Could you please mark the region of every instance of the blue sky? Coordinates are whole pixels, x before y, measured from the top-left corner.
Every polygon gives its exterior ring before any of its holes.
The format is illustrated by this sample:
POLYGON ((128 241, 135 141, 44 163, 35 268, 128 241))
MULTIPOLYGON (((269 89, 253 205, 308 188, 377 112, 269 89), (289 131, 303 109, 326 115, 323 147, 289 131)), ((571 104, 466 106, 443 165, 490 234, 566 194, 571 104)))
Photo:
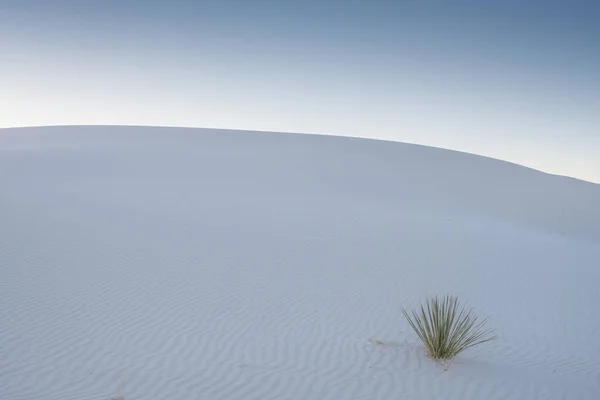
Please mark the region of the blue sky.
POLYGON ((196 1, 116 0, 56 1, 0 1, 0 127, 54 125, 109 124, 186 126, 334 134, 409 142, 459 150, 498 158, 554 173, 600 183, 600 26, 600 6, 591 1, 394 1, 284 0, 196 1))

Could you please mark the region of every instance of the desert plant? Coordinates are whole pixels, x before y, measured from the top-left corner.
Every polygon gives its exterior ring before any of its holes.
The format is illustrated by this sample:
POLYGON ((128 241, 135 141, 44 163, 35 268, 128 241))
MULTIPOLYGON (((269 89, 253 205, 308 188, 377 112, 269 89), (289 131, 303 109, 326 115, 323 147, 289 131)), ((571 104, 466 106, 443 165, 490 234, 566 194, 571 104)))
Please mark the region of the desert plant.
POLYGON ((412 317, 403 307, 402 310, 409 323, 425 346, 430 357, 435 360, 450 361, 464 350, 479 344, 495 339, 494 330, 484 328, 487 319, 480 320, 473 312, 460 305, 457 297, 446 295, 442 300, 437 297, 427 299, 425 305, 421 305, 419 312, 412 310, 412 317))

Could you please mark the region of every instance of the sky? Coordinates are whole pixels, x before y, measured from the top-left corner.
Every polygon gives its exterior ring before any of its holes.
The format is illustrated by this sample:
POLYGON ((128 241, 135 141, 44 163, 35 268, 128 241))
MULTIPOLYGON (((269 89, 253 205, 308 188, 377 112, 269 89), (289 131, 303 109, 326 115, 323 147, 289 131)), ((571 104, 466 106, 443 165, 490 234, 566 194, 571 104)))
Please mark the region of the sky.
POLYGON ((600 2, 591 1, 361 0, 241 0, 237 1, 79 0, 0 0, 0 127, 63 125, 158 125, 327 134, 393 140, 458 150, 505 160, 548 172, 600 183, 600 2))

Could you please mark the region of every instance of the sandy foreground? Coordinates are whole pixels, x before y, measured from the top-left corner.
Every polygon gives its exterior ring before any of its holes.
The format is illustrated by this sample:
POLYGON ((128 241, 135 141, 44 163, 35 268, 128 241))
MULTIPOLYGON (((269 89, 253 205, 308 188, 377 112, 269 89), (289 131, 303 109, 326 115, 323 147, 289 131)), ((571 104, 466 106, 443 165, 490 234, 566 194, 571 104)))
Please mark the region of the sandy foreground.
POLYGON ((417 145, 339 137, 193 129, 126 127, 49 127, 0 130, 0 400, 107 400, 121 395, 126 400, 441 399, 445 400, 542 399, 599 399, 600 391, 600 185, 551 175, 493 159, 417 145), (498 339, 463 353, 447 371, 428 359, 401 312, 401 307, 415 307, 429 295, 455 293, 497 329, 498 339))

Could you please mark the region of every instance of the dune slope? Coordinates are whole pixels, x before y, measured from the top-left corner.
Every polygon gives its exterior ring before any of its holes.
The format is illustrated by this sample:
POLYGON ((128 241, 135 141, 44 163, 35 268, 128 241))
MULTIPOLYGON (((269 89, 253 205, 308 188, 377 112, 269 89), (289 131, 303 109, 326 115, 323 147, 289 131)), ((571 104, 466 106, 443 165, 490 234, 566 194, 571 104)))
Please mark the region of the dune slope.
POLYGON ((194 129, 131 127, 51 127, 0 130, 0 399, 108 399, 120 395, 127 399, 335 399, 595 399, 600 391, 600 289, 600 185, 549 175, 505 162, 457 152, 407 144, 339 137, 194 129), (455 293, 489 320, 500 336, 496 341, 468 350, 446 371, 427 359, 399 308, 417 306, 427 295, 455 293))

